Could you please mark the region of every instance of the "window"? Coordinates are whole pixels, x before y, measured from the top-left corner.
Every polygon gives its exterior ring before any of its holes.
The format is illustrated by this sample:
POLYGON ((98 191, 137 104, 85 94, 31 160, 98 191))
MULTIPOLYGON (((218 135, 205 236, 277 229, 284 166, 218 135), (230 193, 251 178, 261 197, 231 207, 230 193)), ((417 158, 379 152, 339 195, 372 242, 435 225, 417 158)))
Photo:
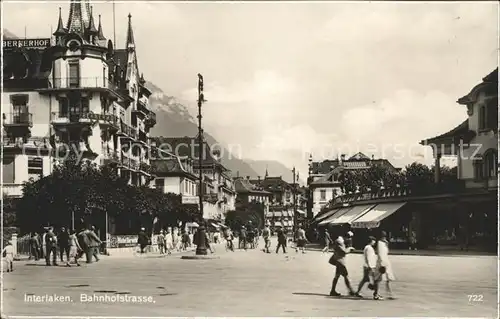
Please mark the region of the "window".
POLYGON ((486 119, 488 129, 492 129, 496 132, 498 129, 498 101, 495 99, 491 99, 486 106, 487 110, 486 114, 487 120, 486 119))
POLYGON ((28 178, 32 178, 36 180, 43 177, 43 159, 41 158, 28 158, 28 178))
POLYGON ((325 199, 326 201, 326 190, 320 190, 320 200, 324 201, 325 199))
POLYGON ((30 122, 29 121, 28 106, 29 96, 24 94, 15 94, 17 95, 12 95, 10 96, 11 102, 13 106, 13 117, 10 119, 14 124, 30 122))
POLYGON ((476 180, 480 180, 483 179, 483 164, 481 160, 475 160, 473 164, 474 168, 474 177, 476 180))
POLYGON ((67 98, 63 97, 59 99, 59 114, 61 117, 65 117, 68 115, 69 107, 69 102, 67 98))
POLYGON ((497 154, 496 150, 494 150, 490 149, 485 152, 484 159, 485 177, 489 178, 498 176, 497 175, 498 169, 497 154))
POLYGON ((69 86, 72 87, 79 87, 80 85, 80 73, 79 62, 77 61, 72 61, 68 63, 69 71, 68 70, 69 76, 69 86))
POLYGON ((2 179, 3 183, 14 183, 15 181, 15 163, 14 158, 9 158, 4 156, 3 161, 3 174, 2 179))
POLYGON ((155 188, 158 189, 163 190, 163 189, 165 185, 165 180, 162 178, 158 178, 156 179, 155 180, 155 188))
POLYGON ((480 106, 479 107, 479 130, 483 130, 486 129, 487 124, 486 113, 486 106, 482 105, 480 106))

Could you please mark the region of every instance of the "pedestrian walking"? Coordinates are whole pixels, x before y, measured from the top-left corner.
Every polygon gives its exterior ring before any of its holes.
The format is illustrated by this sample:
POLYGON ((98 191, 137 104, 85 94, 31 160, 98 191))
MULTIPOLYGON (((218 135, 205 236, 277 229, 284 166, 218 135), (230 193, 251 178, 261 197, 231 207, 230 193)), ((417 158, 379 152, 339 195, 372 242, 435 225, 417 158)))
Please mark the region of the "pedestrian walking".
POLYGON ((395 299, 391 287, 390 283, 396 279, 393 271, 391 263, 389 259, 389 243, 387 239, 387 235, 385 231, 382 231, 379 239, 377 245, 377 252, 378 256, 377 267, 378 274, 377 275, 377 284, 381 282, 382 280, 386 279, 386 291, 388 295, 388 299, 395 299))
POLYGON ((262 232, 262 234, 265 244, 263 251, 266 253, 271 253, 269 247, 270 249, 271 244, 270 239, 271 233, 268 222, 267 224, 266 222, 265 227, 262 232))
POLYGON ((41 258, 45 258, 47 254, 46 236, 48 231, 48 226, 47 228, 46 226, 45 231, 41 237, 41 258))
POLYGON ((157 243, 160 255, 165 253, 165 237, 164 230, 162 229, 157 237, 157 243))
POLYGON ((15 252, 14 253, 14 248, 11 242, 9 241, 8 241, 2 252, 2 261, 5 262, 6 267, 5 268, 7 272, 12 272, 13 270, 13 264, 15 252))
POLYGON ((147 247, 149 243, 149 239, 145 231, 145 229, 146 228, 142 227, 138 234, 138 244, 140 249, 140 253, 142 254, 145 252, 145 248, 147 247))
POLYGON ((84 251, 83 250, 78 241, 76 232, 73 228, 69 236, 70 245, 69 252, 69 257, 67 261, 66 266, 70 267, 70 258, 72 258, 77 266, 80 266, 77 257, 78 256, 80 251, 84 251))
POLYGON ((190 238, 189 233, 185 230, 183 230, 182 233, 181 246, 181 250, 186 251, 190 244, 190 238))
POLYGON ((282 248, 284 254, 286 254, 287 237, 285 232, 281 226, 278 226, 277 233, 277 237, 278 243, 276 249, 276 253, 278 253, 280 248, 282 248))
POLYGON ((40 255, 40 245, 39 236, 37 232, 34 232, 30 238, 30 260, 32 256, 36 262, 37 260, 38 262, 40 255))
POLYGON ((351 296, 355 296, 355 293, 351 286, 348 275, 348 271, 346 265, 346 255, 350 253, 353 249, 352 247, 346 248, 343 237, 339 236, 336 241, 334 247, 334 253, 330 259, 330 263, 336 267, 336 271, 332 283, 331 291, 330 292, 330 296, 341 296, 341 294, 336 291, 336 287, 339 279, 342 276, 344 279, 345 284, 351 296))
POLYGON ((413 230, 411 230, 409 233, 409 250, 417 250, 416 243, 417 245, 416 232, 413 230))
POLYGON ((58 236, 59 251, 60 257, 60 261, 64 263, 64 261, 63 257, 65 253, 67 258, 66 259, 68 263, 69 261, 70 247, 70 243, 69 234, 65 227, 61 227, 60 233, 58 236))
POLYGON ((172 230, 169 226, 165 235, 165 242, 166 252, 169 256, 174 248, 174 241, 172 233, 172 230))
POLYGON ((300 224, 298 230, 297 228, 296 237, 297 241, 296 248, 296 253, 300 252, 299 251, 299 250, 302 251, 303 254, 305 254, 305 248, 307 241, 305 231, 300 224))
POLYGON ((233 245, 234 236, 230 228, 229 227, 225 229, 224 233, 224 237, 226 241, 226 250, 230 250, 230 251, 234 252, 234 243, 233 245))
POLYGON ((373 293, 373 298, 376 300, 380 300, 381 298, 378 294, 378 284, 375 279, 376 268, 377 264, 377 256, 374 247, 376 243, 376 237, 370 236, 368 242, 363 251, 363 257, 364 261, 363 268, 363 277, 361 281, 358 286, 358 289, 356 293, 356 297, 362 297, 360 293, 363 287, 367 283, 369 283, 369 288, 375 291, 373 293))
POLYGON ((178 230, 175 226, 172 231, 172 250, 176 250, 179 251, 179 243, 178 230))
POLYGON ((51 266, 50 262, 50 258, 52 254, 52 264, 53 266, 57 266, 57 238, 53 231, 53 227, 49 227, 45 235, 45 240, 46 252, 45 257, 47 266, 51 266))
POLYGON ((247 248, 247 231, 245 226, 242 226, 239 235, 239 248, 242 249, 242 246, 245 251, 248 249, 247 248))
POLYGON ((322 253, 328 253, 330 248, 330 245, 332 241, 330 234, 327 228, 325 228, 324 233, 324 247, 322 251, 322 253))
POLYGON ((95 227, 93 226, 90 228, 92 229, 87 231, 87 235, 89 238, 90 247, 91 253, 91 257, 93 256, 96 260, 97 263, 100 260, 98 256, 99 252, 99 247, 101 246, 102 242, 95 232, 95 227))

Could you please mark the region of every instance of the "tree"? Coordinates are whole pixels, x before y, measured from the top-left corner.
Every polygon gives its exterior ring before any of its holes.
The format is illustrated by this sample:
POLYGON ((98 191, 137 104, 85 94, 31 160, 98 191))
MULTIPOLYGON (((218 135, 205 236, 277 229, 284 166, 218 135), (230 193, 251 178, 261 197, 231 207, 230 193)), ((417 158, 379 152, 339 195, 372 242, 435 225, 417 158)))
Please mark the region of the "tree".
POLYGON ((236 205, 236 209, 232 211, 228 211, 226 217, 225 221, 227 226, 234 230, 240 230, 242 225, 247 225, 249 221, 252 221, 252 224, 257 227, 262 227, 264 223, 264 204, 254 201, 250 202, 250 203, 242 201, 237 201, 236 205))
POLYGON ((433 181, 433 174, 430 168, 426 165, 419 163, 415 162, 406 166, 404 172, 405 179, 408 186, 414 193, 422 193, 426 191, 432 185, 433 181))

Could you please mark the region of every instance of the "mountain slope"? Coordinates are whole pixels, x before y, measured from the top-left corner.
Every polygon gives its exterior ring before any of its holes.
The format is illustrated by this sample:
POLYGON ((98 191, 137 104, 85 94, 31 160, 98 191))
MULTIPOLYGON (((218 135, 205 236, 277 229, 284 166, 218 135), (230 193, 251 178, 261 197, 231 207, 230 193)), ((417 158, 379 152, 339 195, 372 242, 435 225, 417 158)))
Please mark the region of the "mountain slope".
MULTIPOLYGON (((194 117, 190 115, 186 107, 176 101, 174 97, 164 94, 162 90, 148 81, 146 85, 153 93, 149 99, 152 110, 156 111, 157 124, 151 130, 151 135, 156 136, 175 136, 179 137, 188 136, 193 137, 197 135, 198 131, 197 125, 194 117)), ((258 175, 252 167, 243 160, 229 156, 229 152, 224 148, 221 153, 222 155, 222 163, 231 171, 233 176, 239 175, 256 177, 258 175)), ((216 139, 206 132, 204 134, 206 140, 210 145, 219 144, 216 139)))
MULTIPOLYGON (((292 169, 287 167, 281 163, 277 161, 273 161, 245 159, 245 163, 246 162, 257 172, 259 176, 263 178, 267 169, 269 176, 281 176, 286 181, 291 183, 293 180, 293 176, 292 169)), ((302 179, 307 176, 306 175, 302 176, 298 176, 302 179)), ((307 172, 300 172, 304 174, 307 172)))

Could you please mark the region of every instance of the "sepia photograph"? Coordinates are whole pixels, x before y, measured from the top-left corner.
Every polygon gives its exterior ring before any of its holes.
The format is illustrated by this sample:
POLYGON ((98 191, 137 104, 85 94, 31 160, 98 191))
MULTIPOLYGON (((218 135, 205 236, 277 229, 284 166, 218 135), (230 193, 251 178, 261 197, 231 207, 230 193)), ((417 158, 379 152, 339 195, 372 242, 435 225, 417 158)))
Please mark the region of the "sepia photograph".
POLYGON ((25 1, 2 1, 1 172, 1 318, 51 318, 278 317, 499 317, 498 202, 498 125, 499 3, 495 1, 111 1, 83 0, 25 1))

